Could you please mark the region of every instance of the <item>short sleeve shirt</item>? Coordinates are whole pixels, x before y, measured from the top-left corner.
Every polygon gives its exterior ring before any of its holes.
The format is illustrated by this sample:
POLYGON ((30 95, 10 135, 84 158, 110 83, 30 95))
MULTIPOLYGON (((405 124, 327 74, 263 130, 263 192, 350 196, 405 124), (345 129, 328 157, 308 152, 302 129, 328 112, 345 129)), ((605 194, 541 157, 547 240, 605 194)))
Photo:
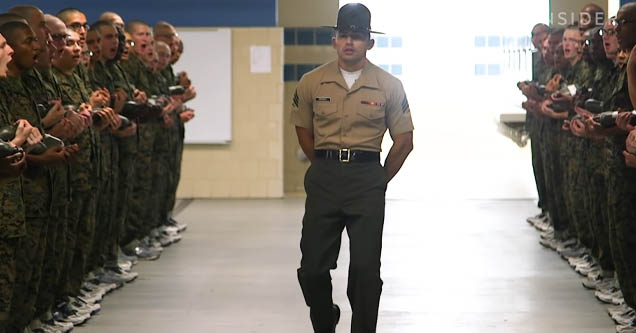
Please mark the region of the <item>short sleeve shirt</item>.
POLYGON ((314 130, 314 149, 328 149, 332 150, 346 148, 355 150, 380 151, 383 137, 387 129, 393 137, 410 132, 414 129, 411 117, 409 104, 401 82, 396 78, 367 60, 360 77, 349 90, 340 71, 337 61, 333 61, 317 68, 303 76, 298 85, 292 103, 292 121, 295 126, 314 130))

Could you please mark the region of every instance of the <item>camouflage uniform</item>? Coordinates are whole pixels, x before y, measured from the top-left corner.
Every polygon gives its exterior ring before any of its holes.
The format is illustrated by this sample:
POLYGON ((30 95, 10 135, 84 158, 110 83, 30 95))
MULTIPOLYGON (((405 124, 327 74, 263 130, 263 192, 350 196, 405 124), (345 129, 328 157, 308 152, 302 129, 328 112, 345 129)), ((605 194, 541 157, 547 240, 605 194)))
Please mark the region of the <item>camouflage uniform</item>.
MULTIPOLYGON (((590 235, 589 226, 589 216, 585 213, 584 197, 584 193, 586 193, 584 176, 581 172, 585 163, 586 155, 583 147, 584 141, 574 136, 570 131, 560 131, 561 138, 559 151, 563 195, 568 224, 562 227, 555 226, 555 233, 558 237, 558 231, 564 231, 563 237, 573 236, 568 232, 576 232, 580 239, 589 240, 590 235)), ((567 84, 574 84, 578 90, 588 87, 593 70, 586 60, 580 60, 575 65, 570 67, 564 76, 567 84)), ((572 116, 575 114, 572 109, 568 115, 572 116)))
MULTIPOLYGON (((118 184, 119 168, 119 147, 115 138, 108 129, 101 132, 99 139, 100 145, 100 181, 98 185, 99 191, 96 201, 96 208, 95 235, 106 235, 113 222, 113 213, 116 208, 115 197, 118 184)), ((106 65, 98 61, 91 69, 89 73, 93 90, 104 88, 110 91, 112 97, 115 91, 114 80, 106 65)), ((102 267, 105 263, 104 253, 106 245, 106 241, 105 237, 95 237, 93 241, 84 271, 90 271, 96 268, 102 267)))
MULTIPOLYGON (((606 194, 608 190, 606 184, 604 169, 607 161, 604 157, 603 148, 605 142, 593 139, 585 139, 587 155, 585 167, 587 190, 584 201, 590 224, 592 245, 583 243, 591 249, 593 257, 596 258, 605 275, 610 275, 614 269, 614 265, 609 244, 609 227, 606 206, 606 194)), ((618 72, 615 66, 611 63, 605 64, 598 65, 593 81, 597 84, 593 87, 593 92, 592 97, 602 101, 608 105, 617 80, 616 75, 618 72)))
MULTIPOLYGON (((117 142, 119 151, 118 178, 118 185, 115 189, 115 208, 113 212, 112 219, 113 223, 110 227, 105 249, 105 258, 108 265, 117 266, 118 253, 122 232, 129 218, 131 205, 130 197, 136 182, 135 162, 138 151, 139 138, 137 132, 135 135, 117 138, 117 142)), ((113 82, 116 89, 120 88, 125 90, 129 100, 133 100, 135 87, 129 79, 127 75, 119 64, 114 62, 108 64, 108 69, 114 81, 113 82)))
MULTIPOLYGON (((611 251, 616 272, 626 304, 633 308, 636 307, 636 265, 636 256, 632 255, 636 252, 636 212, 632 206, 636 199, 636 169, 626 167, 622 153, 625 149, 625 141, 627 133, 607 138, 605 147, 606 159, 607 200, 607 211, 609 223, 609 236, 611 251)), ((629 97, 625 65, 618 72, 618 79, 610 101, 610 108, 614 110, 621 108, 627 110, 633 109, 629 97)))
MULTIPOLYGON (((547 196, 545 182, 545 174, 543 168, 543 164, 541 152, 541 147, 542 143, 541 136, 542 123, 543 119, 535 115, 531 112, 527 112, 525 125, 530 137, 530 143, 533 172, 538 195, 538 207, 542 209, 542 211, 547 210, 547 196)), ((533 81, 542 84, 547 83, 546 74, 549 70, 544 62, 540 52, 533 52, 533 81)))
MULTIPOLYGON (((84 251, 92 245, 95 229, 95 213, 96 197, 99 190, 99 153, 98 140, 99 134, 91 128, 88 128, 70 142, 78 145, 80 149, 71 168, 71 186, 72 192, 67 231, 67 251, 63 263, 62 275, 58 282, 58 296, 73 295, 78 295, 85 273, 85 259, 87 255, 84 251)), ((58 81, 62 92, 62 101, 64 105, 71 105, 78 106, 83 103, 89 103, 90 93, 85 83, 76 72, 70 75, 65 74, 53 68, 54 74, 58 81)))
MULTIPOLYGON (((543 170, 544 168, 547 199, 547 205, 550 215, 551 221, 555 229, 561 233, 567 228, 568 222, 567 212, 565 210, 565 200, 563 194, 563 181, 561 169, 560 150, 562 136, 563 136, 561 128, 562 124, 561 120, 545 117, 542 122, 542 141, 545 143, 541 146, 542 152, 543 170)), ((553 68, 549 73, 550 78, 561 73, 553 68)))
MULTIPOLYGON (((170 168, 172 182, 169 187, 168 192, 168 197, 166 207, 169 211, 168 215, 171 215, 176 202, 176 194, 180 178, 181 170, 181 164, 183 152, 185 131, 185 127, 179 115, 175 113, 175 117, 174 117, 176 126, 172 130, 174 139, 171 154, 173 158, 174 165, 170 168)), ((161 73, 169 86, 172 85, 178 84, 177 79, 174 73, 172 66, 167 66, 161 73)))
MULTIPOLYGON (((46 246, 46 233, 51 211, 51 176, 49 168, 44 168, 30 177, 23 177, 23 195, 26 223, 26 234, 18 246, 16 253, 16 278, 10 313, 10 324, 13 330, 20 330, 30 322, 32 318, 41 278, 46 246)), ((9 111, 11 119, 24 119, 44 133, 41 124, 41 120, 30 92, 24 84, 22 76, 6 78, 2 80, 11 104, 9 111)))
MULTIPOLYGON (((121 244, 127 244, 136 239, 142 238, 148 234, 154 221, 149 220, 150 211, 152 206, 152 190, 153 182, 157 180, 153 178, 154 163, 155 161, 153 151, 156 138, 161 129, 159 122, 154 120, 144 123, 138 123, 138 128, 139 144, 134 169, 137 176, 130 198, 130 205, 129 220, 126 224, 126 230, 121 244)), ((128 77, 135 86, 146 93, 148 97, 157 94, 157 87, 153 86, 147 75, 146 66, 134 54, 130 54, 128 61, 121 63, 128 77)))
MULTIPOLYGON (((12 297, 16 276, 16 252, 20 243, 26 234, 25 217, 25 212, 23 203, 22 182, 22 177, 17 177, 12 179, 8 179, 0 181, 0 204, 2 208, 0 211, 0 257, 2 260, 0 263, 0 333, 4 332, 8 323, 12 297)), ((0 87, 0 126, 6 126, 12 124, 16 119, 12 118, 9 113, 7 105, 9 101, 1 85, 0 87)))
MULTIPOLYGON (((55 299, 55 287, 60 276, 65 256, 66 244, 66 231, 68 223, 68 206, 70 202, 70 165, 51 168, 53 174, 51 212, 51 217, 47 228, 45 257, 41 280, 35 305, 36 309, 35 316, 40 315, 52 307, 55 299)), ((61 98, 61 91, 57 82, 50 69, 26 71, 23 75, 23 79, 27 87, 31 92, 36 103, 48 105, 48 101, 61 98)))
MULTIPOLYGON (((174 168, 175 162, 174 146, 176 139, 176 132, 177 126, 175 121, 177 116, 176 112, 167 115, 173 119, 173 125, 167 128, 162 119, 160 122, 161 130, 157 133, 153 149, 153 168, 154 170, 152 192, 152 201, 153 205, 150 211, 149 220, 154 223, 153 227, 158 227, 167 221, 169 209, 168 204, 169 197, 168 193, 171 186, 172 188, 174 173, 170 171, 174 168)), ((167 96, 169 93, 168 89, 169 85, 168 81, 159 73, 153 72, 147 69, 147 75, 152 85, 156 87, 156 91, 157 95, 163 95, 167 96)))

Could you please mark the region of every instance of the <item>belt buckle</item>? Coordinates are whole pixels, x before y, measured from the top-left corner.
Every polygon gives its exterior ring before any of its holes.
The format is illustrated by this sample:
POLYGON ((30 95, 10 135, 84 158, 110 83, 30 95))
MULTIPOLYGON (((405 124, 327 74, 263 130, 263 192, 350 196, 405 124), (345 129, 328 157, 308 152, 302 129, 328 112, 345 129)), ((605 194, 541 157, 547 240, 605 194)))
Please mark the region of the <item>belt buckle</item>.
POLYGON ((339 154, 339 161, 342 163, 349 163, 350 161, 351 152, 350 149, 346 148, 343 148, 338 150, 339 154), (346 153, 346 158, 343 159, 343 153, 346 153))

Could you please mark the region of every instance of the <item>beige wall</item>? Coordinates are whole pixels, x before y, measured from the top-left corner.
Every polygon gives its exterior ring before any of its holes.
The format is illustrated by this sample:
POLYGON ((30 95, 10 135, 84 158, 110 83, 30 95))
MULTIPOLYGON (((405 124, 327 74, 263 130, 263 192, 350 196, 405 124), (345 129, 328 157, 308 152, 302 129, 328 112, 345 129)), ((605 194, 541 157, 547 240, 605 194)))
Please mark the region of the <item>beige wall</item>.
POLYGON ((309 27, 330 26, 336 24, 337 13, 339 6, 339 0, 278 0, 278 25, 285 27, 309 27))
POLYGON ((184 151, 181 180, 178 191, 179 198, 279 198, 283 196, 283 81, 283 28, 232 28, 232 140, 230 145, 187 145, 184 151), (249 45, 270 45, 272 49, 272 74, 250 74, 249 45))
POLYGON ((560 19, 559 13, 565 13, 565 17, 569 25, 572 23, 572 15, 574 12, 574 20, 578 20, 578 14, 583 7, 588 4, 593 3, 598 5, 604 9, 607 14, 608 6, 608 1, 580 0, 551 0, 550 3, 551 23, 557 25, 562 23, 560 19))

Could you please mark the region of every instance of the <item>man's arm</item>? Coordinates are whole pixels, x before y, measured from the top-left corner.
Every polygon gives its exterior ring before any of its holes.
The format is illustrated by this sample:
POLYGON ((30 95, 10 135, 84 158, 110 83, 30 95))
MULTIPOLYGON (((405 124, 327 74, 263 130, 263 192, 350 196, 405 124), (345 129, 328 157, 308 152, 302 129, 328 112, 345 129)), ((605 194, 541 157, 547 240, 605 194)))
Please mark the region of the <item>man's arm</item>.
POLYGON ((631 51, 630 57, 628 61, 626 69, 627 73, 628 90, 630 98, 632 105, 636 105, 636 50, 635 46, 631 51))
POLYGON ((299 143, 303 151, 309 160, 313 162, 315 156, 314 145, 314 140, 313 129, 309 129, 302 127, 296 126, 296 131, 299 143))
POLYGON ((391 181, 393 177, 397 174, 400 169, 408 156, 413 149, 413 132, 407 132, 393 137, 393 144, 391 148, 385 161, 384 167, 387 177, 388 181, 391 181))

